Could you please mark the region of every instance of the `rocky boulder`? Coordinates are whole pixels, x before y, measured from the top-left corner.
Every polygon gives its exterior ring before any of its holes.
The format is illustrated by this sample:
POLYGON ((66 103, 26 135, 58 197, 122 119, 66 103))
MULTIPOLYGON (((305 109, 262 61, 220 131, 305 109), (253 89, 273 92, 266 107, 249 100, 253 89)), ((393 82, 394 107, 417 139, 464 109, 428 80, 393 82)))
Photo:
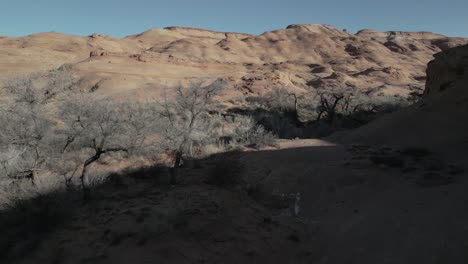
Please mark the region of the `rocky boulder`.
MULTIPOLYGON (((457 85, 463 84, 468 85, 468 45, 464 45, 447 50, 448 51, 441 52, 435 55, 435 59, 429 63, 427 70, 427 75, 426 88, 424 94, 426 96, 431 96, 457 85)), ((468 86, 466 90, 468 91, 468 86)))

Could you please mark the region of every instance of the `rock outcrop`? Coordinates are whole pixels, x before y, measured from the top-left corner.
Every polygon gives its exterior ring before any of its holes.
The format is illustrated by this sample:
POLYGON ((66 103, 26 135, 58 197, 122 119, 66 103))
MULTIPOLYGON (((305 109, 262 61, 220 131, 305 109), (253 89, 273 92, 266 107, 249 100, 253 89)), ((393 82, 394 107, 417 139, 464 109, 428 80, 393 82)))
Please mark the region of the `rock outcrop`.
POLYGON ((435 55, 435 59, 429 63, 427 70, 427 79, 426 88, 424 92, 424 96, 438 96, 435 94, 459 85, 466 85, 466 94, 468 94, 468 45, 453 48, 435 55))
POLYGON ((428 64, 426 85, 422 101, 413 106, 393 114, 388 115, 355 130, 331 136, 332 140, 348 143, 360 143, 377 145, 384 144, 399 148, 416 148, 429 150, 447 157, 454 162, 465 161, 468 156, 468 124, 465 120, 468 120, 468 45, 463 45, 435 54, 435 59, 428 64))

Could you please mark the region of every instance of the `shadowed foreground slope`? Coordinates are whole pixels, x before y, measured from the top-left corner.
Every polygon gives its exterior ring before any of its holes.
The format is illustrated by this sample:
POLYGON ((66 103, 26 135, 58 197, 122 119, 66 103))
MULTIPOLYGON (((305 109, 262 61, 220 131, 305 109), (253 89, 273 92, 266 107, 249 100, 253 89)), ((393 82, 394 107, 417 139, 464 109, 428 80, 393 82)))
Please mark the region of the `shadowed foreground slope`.
POLYGON ((182 183, 174 187, 166 186, 165 169, 136 172, 119 178, 116 183, 96 189, 94 201, 78 207, 74 218, 56 230, 44 235, 37 249, 21 252, 21 257, 9 263, 278 263, 463 263, 468 257, 466 251, 468 232, 464 227, 468 218, 466 189, 468 184, 463 167, 445 162, 434 153, 363 146, 343 147, 316 140, 282 141, 280 149, 226 154, 195 162, 180 172, 182 183), (223 175, 240 176, 247 182, 221 181, 214 185, 212 179, 223 175))

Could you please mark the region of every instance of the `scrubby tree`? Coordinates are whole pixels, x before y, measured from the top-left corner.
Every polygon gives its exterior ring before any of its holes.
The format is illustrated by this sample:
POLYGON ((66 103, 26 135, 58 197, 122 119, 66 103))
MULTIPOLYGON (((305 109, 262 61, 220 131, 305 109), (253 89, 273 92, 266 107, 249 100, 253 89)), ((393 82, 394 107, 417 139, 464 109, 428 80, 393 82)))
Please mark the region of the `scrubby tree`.
POLYGON ((287 112, 297 112, 298 97, 297 97, 295 93, 288 91, 286 88, 282 87, 276 87, 271 91, 266 94, 268 105, 270 109, 282 111, 287 112))
POLYGON ((12 179, 31 179, 33 184, 38 171, 43 170, 47 160, 53 151, 52 137, 52 129, 58 120, 54 117, 55 109, 56 95, 73 88, 78 83, 70 75, 57 71, 52 71, 45 74, 31 74, 7 80, 1 92, 0 107, 0 153, 0 162, 3 174, 12 179))
POLYGON ((354 95, 355 95, 356 89, 350 88, 329 88, 325 89, 320 89, 316 90, 316 95, 317 105, 316 109, 317 115, 317 121, 320 121, 324 119, 329 123, 333 123, 337 114, 344 114, 350 110, 350 104, 354 95))
MULTIPOLYGON (((161 129, 160 133, 165 149, 174 157, 174 168, 180 167, 183 156, 194 156, 194 146, 206 144, 213 140, 213 133, 216 127, 220 125, 220 119, 217 115, 210 114, 210 110, 214 105, 214 100, 215 96, 219 95, 224 86, 224 81, 218 80, 206 86, 201 83, 194 83, 187 87, 179 86, 176 90, 176 97, 172 100, 166 97, 160 108, 161 129)), ((172 182, 176 181, 174 175, 172 182)))
POLYGON ((80 183, 86 194, 89 190, 88 173, 90 166, 101 159, 105 155, 122 152, 128 155, 147 153, 156 149, 157 145, 154 135, 157 131, 157 115, 155 103, 149 102, 135 102, 100 96, 88 90, 79 88, 78 83, 70 74, 62 71, 53 71, 43 74, 26 75, 7 82, 3 90, 0 105, 0 156, 1 174, 12 180, 30 179, 34 183, 36 176, 38 172, 61 176, 68 187, 72 185, 74 177, 79 175, 80 183))
POLYGON ((138 156, 156 155, 164 151, 174 157, 174 169, 180 167, 183 157, 193 157, 198 155, 205 145, 215 144, 220 137, 225 135, 224 126, 228 126, 236 132, 230 135, 240 144, 262 146, 270 144, 273 137, 260 126, 256 125, 252 120, 244 122, 242 118, 230 124, 219 115, 215 109, 215 97, 219 95, 225 83, 219 80, 207 85, 198 83, 185 87, 178 87, 174 98, 168 99, 161 103, 136 101, 107 97, 80 86, 78 81, 65 71, 53 71, 44 74, 30 75, 8 82, 1 91, 0 108, 0 175, 14 181, 29 179, 34 183, 36 177, 39 173, 60 179, 69 187, 79 184, 87 196, 91 187, 89 173, 92 166, 107 156, 128 158, 138 156))
POLYGON ((88 192, 88 170, 91 165, 101 159, 104 155, 121 152, 127 154, 135 154, 149 147, 154 147, 155 143, 149 138, 156 133, 158 124, 155 118, 156 114, 154 104, 142 102, 122 101, 89 93, 79 92, 67 95, 67 99, 61 104, 61 110, 62 122, 58 129, 58 133, 62 137, 63 147, 61 150, 62 154, 71 152, 82 157, 82 163, 77 165, 81 166, 80 175, 80 180, 82 188, 88 192))
POLYGON ((275 144, 275 137, 271 132, 266 131, 264 127, 256 123, 252 117, 246 116, 238 116, 235 121, 234 128, 233 139, 237 144, 251 146, 258 148, 267 146, 271 146, 275 144))
POLYGON ((353 87, 340 88, 335 88, 319 89, 315 91, 316 95, 315 107, 317 115, 316 121, 324 120, 328 123, 333 123, 337 117, 352 117, 357 114, 364 115, 372 115, 392 112, 407 104, 403 98, 395 96, 375 95, 370 92, 364 92, 357 88, 353 87))

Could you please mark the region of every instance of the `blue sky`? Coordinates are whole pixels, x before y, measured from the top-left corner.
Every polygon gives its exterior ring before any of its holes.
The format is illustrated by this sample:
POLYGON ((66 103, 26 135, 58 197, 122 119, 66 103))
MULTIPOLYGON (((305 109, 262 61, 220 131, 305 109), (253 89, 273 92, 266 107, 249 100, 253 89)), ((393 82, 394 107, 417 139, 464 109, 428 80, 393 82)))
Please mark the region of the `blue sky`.
POLYGON ((468 0, 361 0, 357 1, 349 0, 231 0, 227 1, 203 0, 174 0, 170 1, 144 0, 72 0, 0 0, 0 35, 15 36, 27 35, 32 33, 53 31, 79 35, 88 35, 92 33, 100 33, 120 37, 141 32, 151 28, 160 28, 168 26, 189 26, 224 31, 233 31, 259 34, 263 32, 286 27, 288 24, 305 23, 329 24, 341 29, 345 28, 352 32, 366 28, 381 30, 430 31, 452 36, 468 37, 468 0))

